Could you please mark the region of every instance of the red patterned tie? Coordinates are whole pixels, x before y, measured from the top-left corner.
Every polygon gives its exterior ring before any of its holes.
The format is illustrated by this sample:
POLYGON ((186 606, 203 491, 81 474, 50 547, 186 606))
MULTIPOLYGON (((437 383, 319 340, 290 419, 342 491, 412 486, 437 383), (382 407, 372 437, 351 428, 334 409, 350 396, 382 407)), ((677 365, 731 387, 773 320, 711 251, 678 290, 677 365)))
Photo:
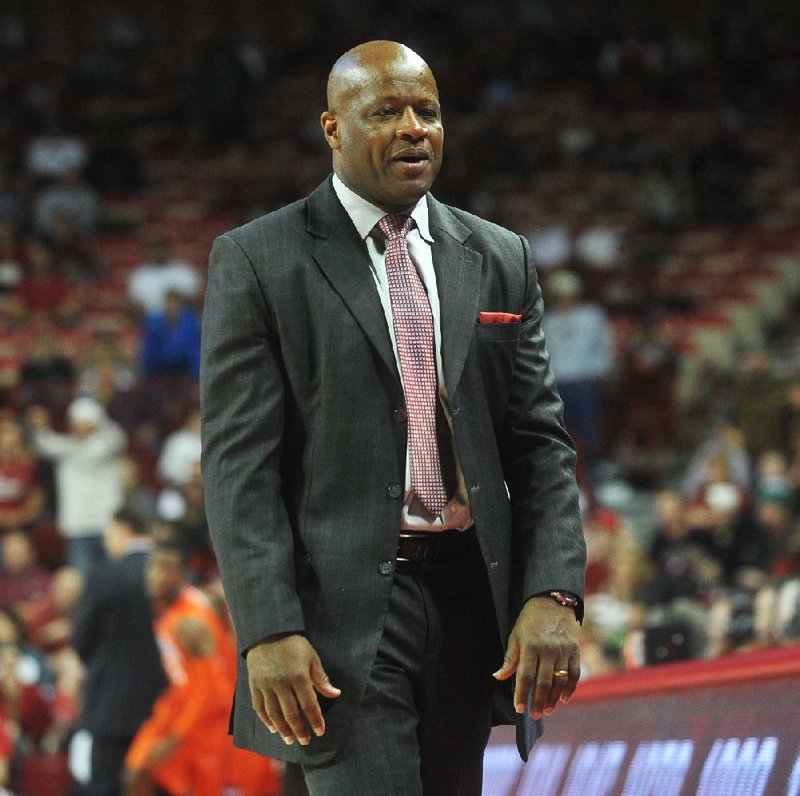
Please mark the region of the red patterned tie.
POLYGON ((387 239, 385 261, 397 348, 407 404, 412 487, 417 496, 431 514, 440 515, 450 496, 447 482, 453 483, 449 465, 452 460, 449 432, 441 410, 438 394, 433 319, 425 287, 410 256, 406 236, 415 223, 411 217, 386 215, 379 221, 378 226, 387 239), (444 474, 440 452, 447 456, 444 474))

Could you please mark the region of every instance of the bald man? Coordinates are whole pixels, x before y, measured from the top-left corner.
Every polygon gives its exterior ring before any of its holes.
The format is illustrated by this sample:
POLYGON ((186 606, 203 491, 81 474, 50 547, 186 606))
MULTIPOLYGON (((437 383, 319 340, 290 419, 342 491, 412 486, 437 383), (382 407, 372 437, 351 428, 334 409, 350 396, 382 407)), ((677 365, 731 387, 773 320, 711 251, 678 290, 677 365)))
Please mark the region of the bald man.
POLYGON ((567 435, 541 332, 542 301, 525 239, 438 201, 429 192, 442 162, 444 133, 436 81, 424 60, 402 44, 379 41, 362 44, 340 58, 331 71, 321 129, 332 151, 333 174, 308 197, 218 238, 212 250, 204 316, 201 384, 204 476, 210 526, 238 638, 240 660, 232 727, 236 744, 301 764, 310 793, 337 796, 448 796, 480 794, 483 753, 492 723, 517 723, 519 752, 525 757, 541 728, 542 717, 570 698, 579 678, 578 637, 585 556, 574 474, 574 450, 567 435))

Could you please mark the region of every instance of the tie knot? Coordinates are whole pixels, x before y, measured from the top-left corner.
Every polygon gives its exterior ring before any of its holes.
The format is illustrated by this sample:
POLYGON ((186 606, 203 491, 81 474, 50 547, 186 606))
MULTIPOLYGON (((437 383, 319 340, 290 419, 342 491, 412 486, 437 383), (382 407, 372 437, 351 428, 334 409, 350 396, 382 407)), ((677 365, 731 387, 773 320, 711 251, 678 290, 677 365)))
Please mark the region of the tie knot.
POLYGON ((378 226, 385 236, 390 241, 399 237, 405 238, 410 230, 412 229, 415 223, 413 217, 401 214, 399 215, 387 215, 379 220, 378 226))

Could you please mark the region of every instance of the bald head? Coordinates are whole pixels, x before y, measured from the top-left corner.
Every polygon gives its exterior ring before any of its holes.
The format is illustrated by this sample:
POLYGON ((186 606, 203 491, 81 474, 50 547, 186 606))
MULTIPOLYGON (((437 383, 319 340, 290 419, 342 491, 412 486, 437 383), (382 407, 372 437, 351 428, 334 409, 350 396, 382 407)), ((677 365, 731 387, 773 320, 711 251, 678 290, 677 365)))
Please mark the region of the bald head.
POLYGON ((372 41, 357 46, 340 57, 330 72, 327 88, 328 110, 322 114, 321 123, 327 141, 332 150, 334 171, 346 186, 374 205, 388 212, 396 212, 410 208, 429 190, 441 164, 443 134, 437 84, 429 67, 419 55, 405 45, 390 41, 372 41))
POLYGON ((327 99, 329 111, 336 111, 347 98, 369 82, 376 72, 381 74, 406 73, 428 74, 433 79, 432 73, 424 60, 415 52, 407 46, 397 42, 382 40, 375 40, 358 45, 341 56, 334 64, 329 75, 327 86, 327 99))

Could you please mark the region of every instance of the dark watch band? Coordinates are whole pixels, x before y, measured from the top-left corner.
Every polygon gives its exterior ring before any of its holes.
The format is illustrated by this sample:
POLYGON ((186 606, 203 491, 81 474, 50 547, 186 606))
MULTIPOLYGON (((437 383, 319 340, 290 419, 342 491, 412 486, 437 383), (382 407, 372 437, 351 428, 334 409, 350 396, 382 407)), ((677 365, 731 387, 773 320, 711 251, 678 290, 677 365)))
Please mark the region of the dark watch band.
POLYGON ((536 594, 535 597, 549 597, 557 602, 562 606, 572 608, 573 610, 578 608, 580 604, 580 598, 576 595, 567 591, 553 590, 536 594))

